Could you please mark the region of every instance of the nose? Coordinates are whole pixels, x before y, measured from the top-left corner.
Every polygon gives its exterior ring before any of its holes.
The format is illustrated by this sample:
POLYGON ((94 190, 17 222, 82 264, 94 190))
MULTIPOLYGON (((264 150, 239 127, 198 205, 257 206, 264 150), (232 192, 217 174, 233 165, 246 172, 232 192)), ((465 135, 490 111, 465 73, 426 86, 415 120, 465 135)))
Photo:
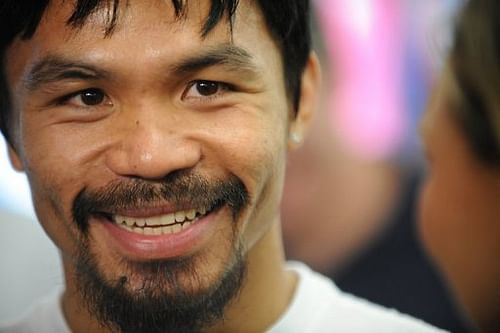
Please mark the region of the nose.
POLYGON ((115 131, 117 138, 114 145, 108 149, 106 156, 106 164, 115 174, 128 177, 137 177, 147 179, 159 179, 164 177, 174 171, 191 168, 195 166, 201 159, 201 148, 199 143, 189 137, 182 128, 180 128, 174 124, 170 125, 153 120, 147 121, 135 121, 128 126, 123 126, 123 129, 115 131))

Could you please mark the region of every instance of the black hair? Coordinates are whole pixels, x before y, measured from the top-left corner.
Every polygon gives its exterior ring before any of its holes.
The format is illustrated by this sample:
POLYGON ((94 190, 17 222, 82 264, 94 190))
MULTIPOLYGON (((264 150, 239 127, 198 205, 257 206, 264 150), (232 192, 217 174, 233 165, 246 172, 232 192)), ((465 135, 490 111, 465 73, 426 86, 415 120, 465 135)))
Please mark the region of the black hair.
MULTIPOLYGON (((297 111, 300 97, 301 77, 311 50, 311 42, 309 22, 309 0, 257 0, 258 4, 266 22, 267 26, 278 45, 282 54, 284 78, 288 96, 295 110, 297 111)), ((6 50, 16 38, 27 39, 31 38, 35 32, 51 0, 3 0, 0 4, 0 117, 0 129, 7 141, 11 142, 8 131, 11 113, 11 107, 10 93, 5 74, 5 58, 6 50)), ((76 0, 73 12, 67 21, 68 25, 75 28, 81 27, 92 13, 104 6, 108 6, 109 12, 106 34, 111 34, 117 22, 118 8, 121 0, 76 0)), ((207 35, 225 16, 231 25, 239 0, 211 0, 211 8, 203 25, 199 31, 202 36, 207 35)), ((179 19, 184 13, 187 0, 171 0, 176 15, 179 19)))
POLYGON ((459 91, 459 98, 454 109, 456 117, 475 156, 480 160, 489 165, 500 166, 500 99, 498 92, 500 85, 500 2, 496 0, 471 0, 465 6, 457 21, 454 44, 451 51, 450 63, 459 91))

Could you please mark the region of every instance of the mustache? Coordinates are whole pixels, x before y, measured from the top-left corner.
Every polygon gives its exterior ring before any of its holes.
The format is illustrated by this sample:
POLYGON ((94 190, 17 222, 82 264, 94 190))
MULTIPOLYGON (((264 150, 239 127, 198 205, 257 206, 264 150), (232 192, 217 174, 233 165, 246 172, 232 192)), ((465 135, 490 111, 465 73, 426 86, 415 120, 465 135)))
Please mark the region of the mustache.
POLYGON ((230 209, 235 220, 249 203, 250 199, 249 194, 243 182, 236 176, 232 174, 225 179, 211 180, 187 170, 179 170, 171 173, 159 180, 154 181, 137 178, 132 178, 125 180, 116 180, 98 189, 83 188, 74 199, 72 207, 73 220, 81 231, 87 234, 90 216, 100 215, 109 216, 121 210, 138 208, 166 202, 178 209, 189 207, 205 208, 209 210, 226 205, 230 209))

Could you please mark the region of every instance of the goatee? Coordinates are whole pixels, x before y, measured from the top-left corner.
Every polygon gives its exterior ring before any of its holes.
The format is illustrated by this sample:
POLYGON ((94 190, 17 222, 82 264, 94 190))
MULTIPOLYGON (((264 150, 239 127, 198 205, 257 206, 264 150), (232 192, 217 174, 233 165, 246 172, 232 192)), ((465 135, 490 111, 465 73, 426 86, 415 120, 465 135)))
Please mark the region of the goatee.
POLYGON ((79 253, 75 261, 78 291, 88 311, 102 326, 114 331, 129 333, 161 332, 186 333, 200 332, 223 320, 225 308, 238 293, 244 281, 246 270, 246 262, 241 242, 236 233, 238 217, 249 203, 249 195, 242 181, 235 176, 222 180, 211 181, 187 171, 173 172, 163 179, 158 181, 131 179, 113 182, 102 188, 95 190, 84 188, 75 198, 72 211, 74 220, 81 233, 81 244, 79 253), (105 276, 99 264, 99 253, 92 253, 89 232, 89 221, 92 216, 103 216, 115 214, 122 209, 132 209, 156 204, 166 202, 176 207, 183 207, 187 204, 191 207, 212 209, 229 208, 233 218, 233 227, 232 239, 227 239, 229 254, 222 262, 213 263, 201 262, 204 266, 222 267, 221 272, 207 284, 207 277, 201 275, 197 268, 201 261, 196 255, 166 260, 133 261, 125 260, 120 263, 125 272, 112 279, 105 276))

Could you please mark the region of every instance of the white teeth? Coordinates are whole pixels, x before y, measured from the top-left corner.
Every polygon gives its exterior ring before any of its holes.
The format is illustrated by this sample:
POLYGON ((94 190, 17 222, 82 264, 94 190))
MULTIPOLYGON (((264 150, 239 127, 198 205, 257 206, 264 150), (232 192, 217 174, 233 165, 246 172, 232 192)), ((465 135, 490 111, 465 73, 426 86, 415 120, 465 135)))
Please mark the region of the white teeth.
POLYGON ((177 224, 172 225, 172 233, 176 233, 180 231, 181 229, 182 231, 182 227, 181 224, 175 223, 177 224))
POLYGON ((166 225, 171 224, 175 222, 175 216, 172 212, 172 214, 169 214, 161 216, 160 221, 161 219, 161 225, 166 225))
POLYGON ((196 210, 192 209, 194 210, 190 210, 186 212, 186 218, 190 220, 193 220, 195 218, 196 214, 196 210))
POLYGON ((162 234, 170 234, 172 230, 171 231, 172 227, 170 226, 163 226, 161 229, 162 234))
POLYGON ((158 226, 162 224, 161 221, 161 217, 153 217, 151 218, 146 218, 145 220, 145 224, 148 226, 158 226))
POLYGON ((156 235, 161 235, 162 233, 162 227, 155 227, 157 228, 152 228, 153 230, 153 234, 156 235))
POLYGON ((181 227, 182 227, 182 230, 184 230, 188 228, 193 224, 193 222, 187 221, 188 222, 184 222, 181 227))
POLYGON ((135 219, 131 218, 124 217, 120 217, 119 222, 123 224, 125 224, 131 227, 132 226, 134 225, 135 219))
POLYGON ((140 234, 144 234, 144 232, 143 228, 139 227, 136 227, 130 228, 124 227, 128 230, 130 230, 136 233, 140 234))
POLYGON ((159 235, 179 232, 188 228, 199 219, 198 218, 206 214, 206 208, 202 208, 197 210, 193 209, 185 211, 177 211, 177 212, 149 218, 138 218, 116 215, 114 218, 115 223, 124 229, 135 233, 147 235, 159 235))
POLYGON ((180 212, 175 212, 175 221, 178 222, 182 222, 186 219, 186 215, 184 211, 178 211, 180 212))
POLYGON ((154 233, 154 228, 149 227, 145 227, 143 228, 144 232, 144 235, 153 235, 154 233))

